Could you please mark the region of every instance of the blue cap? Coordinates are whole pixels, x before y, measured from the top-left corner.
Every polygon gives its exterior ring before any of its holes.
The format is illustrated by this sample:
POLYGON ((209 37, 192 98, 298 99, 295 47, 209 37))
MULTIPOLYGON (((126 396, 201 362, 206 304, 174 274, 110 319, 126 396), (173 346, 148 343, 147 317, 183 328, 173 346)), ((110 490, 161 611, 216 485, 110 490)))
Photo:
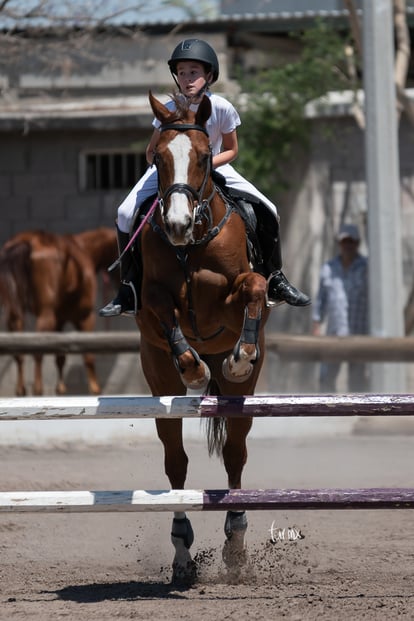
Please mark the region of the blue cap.
POLYGON ((340 228, 337 238, 338 241, 342 241, 344 239, 349 238, 355 241, 360 241, 360 237, 358 227, 353 224, 343 224, 340 228))

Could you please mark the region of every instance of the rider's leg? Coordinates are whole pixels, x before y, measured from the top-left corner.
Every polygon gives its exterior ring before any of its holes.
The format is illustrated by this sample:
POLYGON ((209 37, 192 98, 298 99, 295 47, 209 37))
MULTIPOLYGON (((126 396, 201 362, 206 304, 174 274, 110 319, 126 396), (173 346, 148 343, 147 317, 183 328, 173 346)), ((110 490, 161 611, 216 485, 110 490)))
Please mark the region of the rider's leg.
POLYGON ((218 167, 217 171, 225 177, 227 186, 230 190, 235 190, 239 196, 244 195, 247 201, 249 195, 253 197, 252 203, 257 217, 257 227, 256 232, 263 258, 263 270, 268 280, 268 300, 270 305, 285 302, 294 306, 307 306, 311 301, 309 297, 290 284, 282 270, 281 245, 279 230, 279 219, 276 206, 253 185, 238 173, 229 163, 225 165, 218 167))
MULTIPOLYGON (((135 245, 135 257, 129 251, 121 261, 121 283, 119 291, 115 298, 99 311, 100 315, 105 317, 125 314, 135 314, 140 307, 141 267, 141 259, 135 245)), ((134 187, 129 193, 118 208, 117 230, 120 255, 129 241, 129 233, 133 221, 141 206, 147 198, 157 193, 157 171, 155 166, 150 166, 134 187)))
POLYGON ((262 251, 265 258, 267 258, 264 263, 268 278, 268 300, 270 304, 278 304, 284 302, 294 306, 308 306, 311 302, 311 298, 291 284, 282 271, 282 263, 280 237, 279 234, 270 241, 273 246, 268 246, 269 251, 271 248, 270 254, 267 254, 266 249, 262 243, 260 232, 258 232, 259 240, 262 246, 262 251))
MULTIPOLYGON (((120 261, 120 277, 121 283, 117 294, 114 299, 99 311, 99 315, 105 317, 117 316, 123 314, 136 314, 139 307, 140 276, 138 266, 131 252, 127 251, 120 261)), ((123 232, 117 227, 119 253, 121 256, 130 240, 129 234, 123 232)))

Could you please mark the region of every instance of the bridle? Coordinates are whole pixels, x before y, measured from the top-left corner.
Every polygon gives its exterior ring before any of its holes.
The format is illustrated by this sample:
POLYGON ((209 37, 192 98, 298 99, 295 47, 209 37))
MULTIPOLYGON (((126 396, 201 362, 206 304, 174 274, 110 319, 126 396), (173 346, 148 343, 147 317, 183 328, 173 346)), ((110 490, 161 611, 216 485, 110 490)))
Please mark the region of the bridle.
MULTIPOLYGON (((185 183, 175 183, 171 185, 164 191, 161 190, 160 185, 158 180, 158 200, 161 211, 163 215, 165 203, 171 194, 179 192, 186 195, 190 203, 195 203, 194 212, 194 224, 201 224, 203 219, 207 221, 208 231, 201 239, 191 242, 194 244, 206 243, 216 236, 227 220, 231 212, 231 208, 226 204, 226 213, 224 217, 217 226, 213 227, 213 219, 210 204, 216 192, 216 188, 214 184, 211 194, 207 197, 203 199, 206 186, 212 170, 212 162, 211 145, 210 148, 210 156, 205 171, 203 180, 198 190, 189 184, 185 183)), ((172 123, 160 125, 160 132, 171 130, 182 132, 191 130, 202 131, 208 138, 208 131, 202 126, 197 124, 183 123, 172 123)), ((155 156, 155 164, 157 164, 157 159, 155 156)))
MULTIPOLYGON (((194 239, 190 242, 191 246, 206 244, 220 232, 229 218, 233 210, 233 206, 225 199, 225 214, 217 225, 213 227, 213 217, 210 204, 217 190, 213 182, 213 189, 209 197, 203 198, 205 189, 212 170, 212 155, 210 146, 210 155, 201 186, 198 190, 186 183, 174 183, 162 193, 158 179, 158 202, 163 216, 165 202, 172 193, 177 192, 185 194, 190 202, 195 202, 194 215, 194 224, 201 224, 203 219, 207 220, 207 231, 200 239, 194 239)), ((191 285, 191 275, 188 265, 188 253, 185 246, 177 246, 175 250, 177 259, 182 267, 187 284, 188 313, 196 341, 205 341, 215 337, 223 331, 223 326, 219 327, 214 333, 205 338, 202 337, 198 329, 194 308, 191 285)), ((173 130, 183 132, 190 130, 202 131, 208 137, 206 129, 202 125, 183 123, 162 124, 159 131, 173 130)), ((164 230, 151 218, 150 222, 154 231, 158 233, 166 242, 170 243, 164 230)))

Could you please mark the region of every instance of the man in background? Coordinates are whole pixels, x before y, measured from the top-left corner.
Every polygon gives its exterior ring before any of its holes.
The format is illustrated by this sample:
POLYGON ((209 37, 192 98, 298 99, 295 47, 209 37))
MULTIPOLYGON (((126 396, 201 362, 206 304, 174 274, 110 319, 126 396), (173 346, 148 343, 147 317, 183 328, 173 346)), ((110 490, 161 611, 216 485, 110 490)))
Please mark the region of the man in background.
MULTIPOLYGON (((338 255, 323 264, 321 269, 320 276, 319 290, 313 306, 313 323, 312 334, 318 336, 322 333, 322 324, 326 322, 326 335, 343 336, 368 333, 368 263, 367 258, 359 253, 360 236, 358 227, 352 224, 343 224, 340 229, 337 238, 339 250, 338 255)), ((348 391, 353 392, 365 392, 369 390, 369 385, 366 364, 359 362, 348 362, 348 391)), ((319 388, 321 392, 331 393, 336 391, 336 382, 342 362, 322 362, 320 369, 319 388)))

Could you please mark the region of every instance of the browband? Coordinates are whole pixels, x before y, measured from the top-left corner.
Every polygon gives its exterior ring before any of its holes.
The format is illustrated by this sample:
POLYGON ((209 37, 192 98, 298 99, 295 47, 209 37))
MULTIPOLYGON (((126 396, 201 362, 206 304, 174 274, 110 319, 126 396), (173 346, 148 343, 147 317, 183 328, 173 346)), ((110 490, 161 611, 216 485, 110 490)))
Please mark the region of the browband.
POLYGON ((167 130, 185 131, 190 130, 195 130, 202 131, 207 137, 209 136, 207 131, 203 126, 196 124, 178 124, 173 123, 169 124, 161 125, 159 129, 160 129, 161 132, 167 130))

